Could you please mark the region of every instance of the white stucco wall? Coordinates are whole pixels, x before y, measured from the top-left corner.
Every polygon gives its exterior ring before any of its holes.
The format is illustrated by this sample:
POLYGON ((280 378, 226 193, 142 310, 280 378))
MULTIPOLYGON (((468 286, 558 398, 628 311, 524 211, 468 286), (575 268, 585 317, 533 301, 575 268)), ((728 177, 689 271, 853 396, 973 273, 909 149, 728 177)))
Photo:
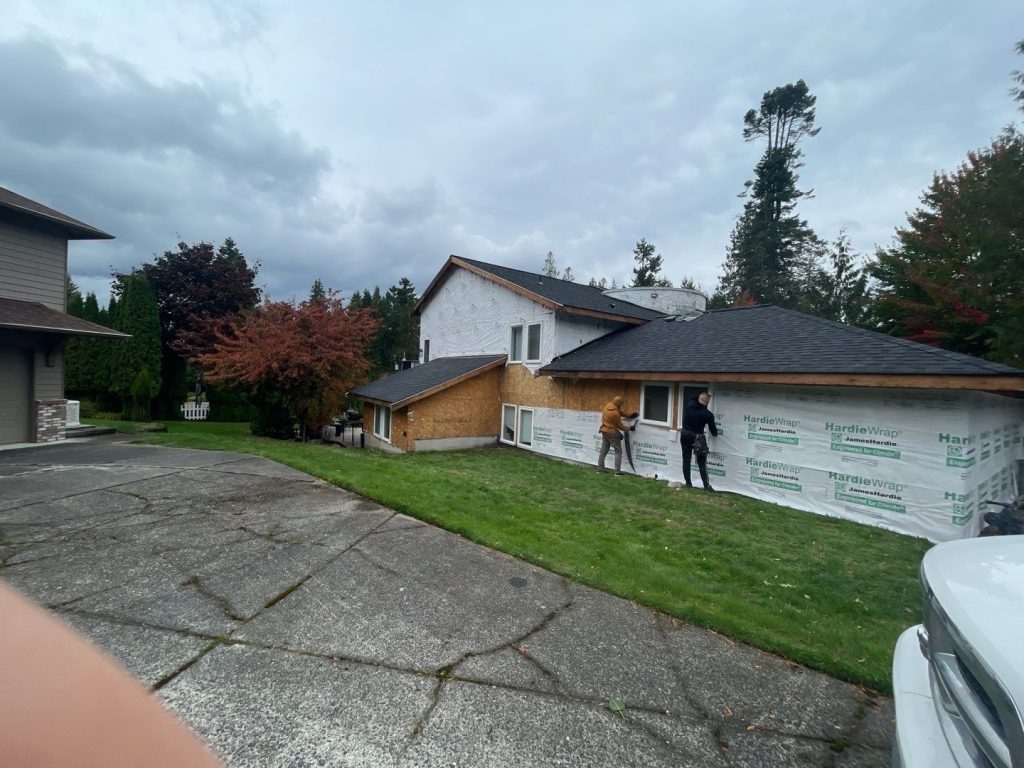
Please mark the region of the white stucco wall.
POLYGON ((556 316, 555 349, 555 355, 562 355, 622 327, 627 324, 612 321, 560 313, 556 316))
MULTIPOLYGON (((454 269, 421 311, 420 349, 429 340, 431 358, 485 354, 508 354, 512 325, 541 323, 541 361, 527 365, 532 371, 551 361, 556 349, 555 312, 510 290, 463 269, 454 269)), ((524 327, 524 355, 526 342, 526 332, 524 327)))
MULTIPOLYGON (((425 340, 430 340, 430 358, 482 354, 508 354, 512 325, 541 323, 541 362, 526 365, 532 372, 553 359, 626 325, 618 322, 556 312, 510 290, 466 270, 459 269, 453 271, 421 311, 421 359, 425 340)), ((524 355, 526 341, 524 328, 524 355)))

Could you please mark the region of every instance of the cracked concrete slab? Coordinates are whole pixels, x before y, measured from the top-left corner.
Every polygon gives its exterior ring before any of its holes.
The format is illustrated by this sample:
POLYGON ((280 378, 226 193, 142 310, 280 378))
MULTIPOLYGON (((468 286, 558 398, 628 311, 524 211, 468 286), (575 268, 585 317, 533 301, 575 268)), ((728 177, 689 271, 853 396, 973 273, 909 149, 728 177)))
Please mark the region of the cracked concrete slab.
POLYGON ((466 683, 450 682, 441 691, 438 702, 415 742, 403 756, 400 766, 596 766, 719 766, 718 747, 705 727, 678 722, 665 727, 675 735, 674 739, 637 726, 628 719, 601 706, 466 683))
POLYGON ((158 695, 231 766, 395 766, 397 755, 414 729, 416 721, 429 707, 433 681, 416 675, 319 658, 230 645, 219 646, 160 690, 158 695))
POLYGON ((718 766, 800 765, 843 768, 887 763, 893 727, 891 701, 580 585, 264 459, 217 453, 100 442, 0 453, 0 529, 0 579, 48 605, 151 686, 225 757, 229 765, 684 765, 718 766), (609 709, 613 697, 626 705, 620 714, 609 709))
POLYGON ((684 625, 666 630, 666 642, 682 676, 689 696, 711 719, 721 721, 727 729, 741 726, 796 734, 826 740, 847 737, 855 724, 858 712, 866 697, 854 687, 823 674, 788 663, 779 658, 693 626, 684 625))
POLYGON ((134 677, 148 686, 152 686, 196 657, 211 643, 211 639, 198 637, 182 633, 131 624, 126 624, 95 616, 72 612, 60 612, 60 617, 96 645, 109 653, 134 677))
POLYGON ((692 711, 677 677, 656 612, 591 589, 573 586, 573 604, 522 645, 529 654, 557 677, 564 691, 580 697, 602 700, 618 698, 628 704, 677 713, 692 711))
POLYGON ((467 657, 452 668, 450 675, 454 678, 483 683, 543 692, 557 692, 559 688, 555 677, 543 669, 525 653, 513 648, 505 648, 498 651, 467 657))
POLYGON ((731 768, 779 768, 783 766, 795 768, 819 768, 826 765, 833 753, 828 743, 796 736, 784 735, 755 729, 750 731, 744 730, 723 733, 722 737, 727 763, 731 768))
POLYGON ((358 551, 346 552, 271 609, 239 629, 239 638, 329 655, 338 655, 431 672, 456 663, 467 654, 495 649, 531 632, 568 601, 564 580, 431 526, 424 529, 391 531, 388 535, 368 536, 357 545, 358 551))

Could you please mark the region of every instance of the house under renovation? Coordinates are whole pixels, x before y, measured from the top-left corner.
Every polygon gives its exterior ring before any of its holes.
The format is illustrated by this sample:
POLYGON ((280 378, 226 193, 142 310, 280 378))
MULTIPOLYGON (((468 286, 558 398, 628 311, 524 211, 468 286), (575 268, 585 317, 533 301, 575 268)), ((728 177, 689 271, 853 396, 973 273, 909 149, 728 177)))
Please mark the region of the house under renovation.
POLYGON ((710 438, 709 470, 715 487, 809 511, 842 517, 940 541, 976 535, 983 501, 1012 497, 1024 459, 1024 371, 768 305, 705 312, 706 296, 688 289, 629 288, 610 291, 452 255, 426 289, 416 308, 421 324, 421 364, 356 389, 350 394, 364 400, 367 444, 389 451, 446 450, 502 443, 555 457, 596 465, 601 408, 616 394, 625 397, 625 411, 641 414, 631 438, 637 474, 668 480, 683 479, 679 432, 683 407, 702 391, 709 391, 720 435, 710 438))

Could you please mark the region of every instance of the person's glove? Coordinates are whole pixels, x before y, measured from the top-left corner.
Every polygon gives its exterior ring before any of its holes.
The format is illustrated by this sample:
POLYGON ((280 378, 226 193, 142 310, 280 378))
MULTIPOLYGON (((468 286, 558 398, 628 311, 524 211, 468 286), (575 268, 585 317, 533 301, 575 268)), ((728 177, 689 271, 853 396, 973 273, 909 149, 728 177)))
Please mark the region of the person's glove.
POLYGON ((626 418, 632 419, 636 419, 639 415, 639 412, 635 412, 631 414, 626 418))

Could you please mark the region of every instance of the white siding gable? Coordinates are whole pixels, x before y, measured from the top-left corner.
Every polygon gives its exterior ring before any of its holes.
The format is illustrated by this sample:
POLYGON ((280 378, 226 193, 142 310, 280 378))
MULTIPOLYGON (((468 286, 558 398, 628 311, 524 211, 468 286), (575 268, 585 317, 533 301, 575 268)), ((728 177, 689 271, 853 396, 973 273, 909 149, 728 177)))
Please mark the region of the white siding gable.
POLYGON ((551 361, 555 353, 555 312, 542 305, 513 291, 461 268, 455 268, 421 310, 421 350, 425 340, 430 340, 430 358, 486 354, 509 354, 512 325, 524 324, 524 346, 525 342, 525 326, 541 322, 541 362, 527 366, 533 370, 551 361))

